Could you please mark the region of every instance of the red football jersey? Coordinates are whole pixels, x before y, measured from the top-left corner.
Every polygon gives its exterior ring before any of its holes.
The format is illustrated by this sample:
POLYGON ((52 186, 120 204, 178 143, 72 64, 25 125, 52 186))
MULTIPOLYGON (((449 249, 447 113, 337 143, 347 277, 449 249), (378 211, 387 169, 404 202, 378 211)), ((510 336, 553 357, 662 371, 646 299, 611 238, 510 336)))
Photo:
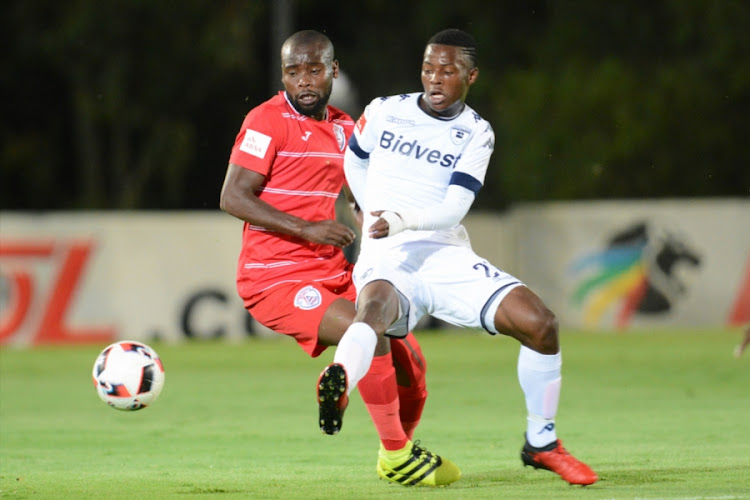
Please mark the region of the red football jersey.
MULTIPOLYGON (((249 112, 238 134, 230 156, 230 162, 267 176, 258 197, 278 209, 303 219, 312 221, 336 218, 335 203, 345 181, 343 166, 344 151, 355 124, 349 115, 331 106, 327 106, 327 119, 319 121, 298 113, 288 101, 284 91, 249 112)), ((240 295, 245 298, 281 283, 312 280, 323 281, 344 274, 347 261, 341 249, 331 245, 321 245, 245 223, 243 230, 242 248, 238 264, 237 282, 240 295)))

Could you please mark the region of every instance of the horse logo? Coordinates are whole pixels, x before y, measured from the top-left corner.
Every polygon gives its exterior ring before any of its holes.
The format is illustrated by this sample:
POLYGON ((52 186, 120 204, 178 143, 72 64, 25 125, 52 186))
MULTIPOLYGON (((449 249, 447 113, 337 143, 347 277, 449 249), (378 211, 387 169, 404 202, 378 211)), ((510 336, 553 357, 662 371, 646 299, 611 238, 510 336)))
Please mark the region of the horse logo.
POLYGON ((654 229, 645 222, 639 222, 617 233, 608 241, 605 250, 577 258, 570 267, 571 273, 582 278, 574 290, 572 301, 583 308, 585 326, 592 327, 598 324, 606 311, 615 304, 620 304, 614 321, 618 328, 626 328, 634 315, 658 315, 668 313, 687 291, 687 287, 682 278, 684 271, 700 267, 701 257, 681 236, 664 229, 654 229))

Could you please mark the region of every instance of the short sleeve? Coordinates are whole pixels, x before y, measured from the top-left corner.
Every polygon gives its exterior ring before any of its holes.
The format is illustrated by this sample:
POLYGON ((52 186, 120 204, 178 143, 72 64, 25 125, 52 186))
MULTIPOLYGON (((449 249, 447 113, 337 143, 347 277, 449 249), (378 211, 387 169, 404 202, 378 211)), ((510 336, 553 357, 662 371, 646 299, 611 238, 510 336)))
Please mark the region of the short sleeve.
POLYGON ((253 109, 245 118, 236 138, 230 156, 230 162, 267 176, 286 133, 276 111, 272 107, 260 106, 253 109))
MULTIPOLYGON (((483 184, 485 179, 489 161, 494 149, 495 137, 494 132, 489 122, 483 120, 464 152, 457 163, 455 172, 464 174, 483 184)), ((453 176, 459 179, 460 176, 453 176)))
POLYGON ((377 113, 385 99, 386 98, 379 97, 370 102, 365 108, 362 114, 355 124, 353 135, 355 136, 355 142, 363 152, 368 153, 372 152, 375 148, 377 139, 377 113))

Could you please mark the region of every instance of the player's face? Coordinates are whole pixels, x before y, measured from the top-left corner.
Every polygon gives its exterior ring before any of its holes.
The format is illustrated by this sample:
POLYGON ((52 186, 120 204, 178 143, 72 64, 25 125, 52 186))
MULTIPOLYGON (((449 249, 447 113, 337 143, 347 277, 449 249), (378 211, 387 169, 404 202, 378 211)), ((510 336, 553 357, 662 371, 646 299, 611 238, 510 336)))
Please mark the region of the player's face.
POLYGON ((469 68, 467 57, 463 55, 461 47, 437 44, 431 44, 426 47, 422 67, 421 78, 424 90, 423 102, 431 110, 438 113, 444 112, 456 104, 463 103, 468 93, 470 86, 475 82, 478 75, 478 68, 469 68))
POLYGON ((324 44, 302 45, 291 44, 284 47, 281 54, 282 76, 282 81, 291 102, 297 111, 302 114, 320 120, 325 116, 325 108, 331 95, 333 79, 338 77, 338 62, 331 59, 331 55, 324 44))

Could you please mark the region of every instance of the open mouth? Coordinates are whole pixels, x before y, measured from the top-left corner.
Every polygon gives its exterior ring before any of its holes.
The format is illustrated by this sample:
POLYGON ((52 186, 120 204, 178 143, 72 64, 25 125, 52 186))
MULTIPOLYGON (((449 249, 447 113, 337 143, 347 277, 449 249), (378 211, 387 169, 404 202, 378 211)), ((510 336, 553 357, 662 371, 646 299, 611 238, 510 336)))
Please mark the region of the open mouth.
POLYGON ((304 93, 297 96, 297 100, 300 104, 304 106, 308 106, 316 103, 318 99, 318 96, 312 93, 304 93))
POLYGON ((432 105, 438 105, 444 102, 446 98, 444 94, 440 92, 436 91, 433 91, 428 94, 428 98, 429 100, 432 105))

